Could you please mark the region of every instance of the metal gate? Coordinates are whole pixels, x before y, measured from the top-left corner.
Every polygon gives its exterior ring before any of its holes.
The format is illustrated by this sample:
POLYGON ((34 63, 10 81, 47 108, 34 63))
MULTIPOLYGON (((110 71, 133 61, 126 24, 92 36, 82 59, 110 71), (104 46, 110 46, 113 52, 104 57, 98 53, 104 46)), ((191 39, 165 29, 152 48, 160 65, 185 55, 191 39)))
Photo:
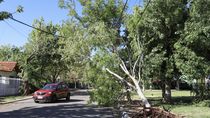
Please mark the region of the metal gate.
POLYGON ((4 77, 0 77, 0 96, 5 96, 14 95, 18 95, 19 93, 20 86, 22 81, 22 79, 18 78, 12 78, 4 77))

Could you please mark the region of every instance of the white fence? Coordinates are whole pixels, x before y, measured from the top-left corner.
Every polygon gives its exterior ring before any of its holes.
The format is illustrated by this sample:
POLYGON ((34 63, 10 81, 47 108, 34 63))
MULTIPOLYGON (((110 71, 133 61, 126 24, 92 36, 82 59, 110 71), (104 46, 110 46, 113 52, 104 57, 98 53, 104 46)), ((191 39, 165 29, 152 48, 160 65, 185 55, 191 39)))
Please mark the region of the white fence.
POLYGON ((14 78, 0 77, 0 96, 4 96, 15 95, 19 94, 19 91, 22 80, 18 78, 14 78))

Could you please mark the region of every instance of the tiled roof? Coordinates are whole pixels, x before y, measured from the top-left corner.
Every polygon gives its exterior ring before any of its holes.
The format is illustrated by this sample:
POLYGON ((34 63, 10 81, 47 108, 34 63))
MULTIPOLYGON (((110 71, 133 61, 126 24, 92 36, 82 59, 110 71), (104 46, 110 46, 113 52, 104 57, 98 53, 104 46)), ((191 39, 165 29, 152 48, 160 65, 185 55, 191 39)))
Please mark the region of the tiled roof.
POLYGON ((0 71, 3 71, 10 72, 14 70, 15 70, 16 66, 17 66, 17 62, 5 61, 0 61, 0 71))

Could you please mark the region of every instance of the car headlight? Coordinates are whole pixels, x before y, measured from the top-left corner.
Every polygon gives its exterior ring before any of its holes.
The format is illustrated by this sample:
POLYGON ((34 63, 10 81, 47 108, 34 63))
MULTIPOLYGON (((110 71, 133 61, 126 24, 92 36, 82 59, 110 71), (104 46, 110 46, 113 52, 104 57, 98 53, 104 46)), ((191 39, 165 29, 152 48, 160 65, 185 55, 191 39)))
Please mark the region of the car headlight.
POLYGON ((48 92, 48 94, 52 94, 52 92, 48 92))
POLYGON ((37 92, 34 92, 34 94, 37 94, 37 92))

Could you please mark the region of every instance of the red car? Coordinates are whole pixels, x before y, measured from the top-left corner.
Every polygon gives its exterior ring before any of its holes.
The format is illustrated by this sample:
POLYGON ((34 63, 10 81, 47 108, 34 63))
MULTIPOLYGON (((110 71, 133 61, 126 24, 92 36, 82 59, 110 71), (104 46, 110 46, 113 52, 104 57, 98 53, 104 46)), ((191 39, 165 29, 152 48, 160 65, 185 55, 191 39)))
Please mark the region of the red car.
POLYGON ((34 92, 33 97, 35 103, 42 102, 54 102, 59 99, 64 98, 66 98, 67 101, 71 100, 70 99, 70 93, 69 89, 66 84, 62 83, 54 83, 50 84, 47 84, 41 89, 34 92))

